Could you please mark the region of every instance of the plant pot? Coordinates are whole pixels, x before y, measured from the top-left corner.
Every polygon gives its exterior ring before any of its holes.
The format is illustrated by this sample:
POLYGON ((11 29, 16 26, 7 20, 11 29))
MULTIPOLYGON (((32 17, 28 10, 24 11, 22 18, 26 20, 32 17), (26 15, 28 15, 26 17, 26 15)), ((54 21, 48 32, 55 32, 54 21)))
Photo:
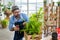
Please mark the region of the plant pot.
POLYGON ((2 28, 7 28, 7 26, 2 24, 2 28))
POLYGON ((1 20, 2 29, 3 28, 7 28, 7 24, 8 24, 7 20, 3 19, 5 20, 1 20))
POLYGON ((8 17, 12 14, 11 10, 7 9, 6 9, 4 13, 6 16, 6 18, 10 18, 8 17))
POLYGON ((32 35, 25 34, 27 33, 25 32, 24 31, 24 36, 26 40, 41 40, 42 38, 42 34, 36 34, 33 39, 32 35))

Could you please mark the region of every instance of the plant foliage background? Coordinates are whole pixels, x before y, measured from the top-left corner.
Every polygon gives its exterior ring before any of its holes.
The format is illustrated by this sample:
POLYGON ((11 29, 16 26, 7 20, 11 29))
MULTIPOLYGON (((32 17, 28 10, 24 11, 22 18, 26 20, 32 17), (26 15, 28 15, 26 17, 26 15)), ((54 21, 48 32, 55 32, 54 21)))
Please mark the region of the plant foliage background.
POLYGON ((44 22, 44 17, 43 8, 41 7, 37 13, 31 14, 33 15, 29 18, 29 22, 26 24, 25 29, 24 29, 27 34, 37 34, 41 33, 42 29, 41 31, 42 25, 44 24, 43 20, 44 22))

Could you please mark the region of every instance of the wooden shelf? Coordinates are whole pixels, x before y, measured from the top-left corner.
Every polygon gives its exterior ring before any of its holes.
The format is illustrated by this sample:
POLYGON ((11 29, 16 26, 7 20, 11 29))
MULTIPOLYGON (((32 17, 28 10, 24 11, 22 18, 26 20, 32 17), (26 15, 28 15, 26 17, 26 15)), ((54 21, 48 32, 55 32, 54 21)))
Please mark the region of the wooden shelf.
POLYGON ((56 28, 60 26, 60 7, 58 6, 54 6, 54 5, 53 1, 52 3, 50 3, 46 6, 45 4, 44 7, 44 24, 45 24, 44 28, 47 28, 43 31, 47 32, 45 31, 46 29, 48 34, 48 29, 50 26, 53 30, 54 25, 56 28))

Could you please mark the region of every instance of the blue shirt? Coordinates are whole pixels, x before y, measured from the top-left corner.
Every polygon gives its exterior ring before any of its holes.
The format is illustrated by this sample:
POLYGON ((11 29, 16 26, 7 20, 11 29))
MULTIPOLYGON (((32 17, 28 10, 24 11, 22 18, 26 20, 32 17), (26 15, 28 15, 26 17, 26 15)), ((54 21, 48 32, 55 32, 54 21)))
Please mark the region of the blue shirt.
POLYGON ((11 30, 12 29, 15 22, 20 22, 24 20, 24 21, 28 22, 29 19, 27 15, 22 13, 20 13, 20 19, 18 20, 14 17, 16 16, 12 16, 10 19, 9 24, 9 30, 11 30))

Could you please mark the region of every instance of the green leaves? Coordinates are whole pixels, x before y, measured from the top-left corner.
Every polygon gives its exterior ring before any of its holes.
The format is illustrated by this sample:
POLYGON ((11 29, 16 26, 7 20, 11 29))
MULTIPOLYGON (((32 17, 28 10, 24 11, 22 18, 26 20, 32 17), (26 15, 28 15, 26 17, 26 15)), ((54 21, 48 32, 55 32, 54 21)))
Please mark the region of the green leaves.
POLYGON ((28 22, 25 27, 25 31, 27 34, 31 34, 31 35, 35 34, 39 34, 41 31, 40 27, 41 28, 43 23, 44 22, 40 20, 44 20, 44 17, 43 8, 40 8, 38 12, 37 11, 37 16, 35 12, 35 14, 31 14, 33 15, 29 18, 29 22, 28 22))
POLYGON ((27 23, 25 28, 26 30, 25 31, 29 34, 38 34, 39 31, 40 33, 40 27, 42 24, 40 22, 36 21, 31 21, 27 23))
POLYGON ((59 4, 60 4, 60 2, 56 2, 59 4))
POLYGON ((4 5, 0 3, 0 7, 2 7, 4 5))
POLYGON ((8 2, 8 6, 11 6, 13 2, 8 2))
POLYGON ((0 3, 0 7, 2 7, 2 10, 3 12, 7 9, 11 10, 12 2, 8 2, 7 6, 3 4, 0 3))
POLYGON ((5 28, 7 27, 8 23, 8 21, 4 19, 5 20, 1 20, 2 27, 5 28))

